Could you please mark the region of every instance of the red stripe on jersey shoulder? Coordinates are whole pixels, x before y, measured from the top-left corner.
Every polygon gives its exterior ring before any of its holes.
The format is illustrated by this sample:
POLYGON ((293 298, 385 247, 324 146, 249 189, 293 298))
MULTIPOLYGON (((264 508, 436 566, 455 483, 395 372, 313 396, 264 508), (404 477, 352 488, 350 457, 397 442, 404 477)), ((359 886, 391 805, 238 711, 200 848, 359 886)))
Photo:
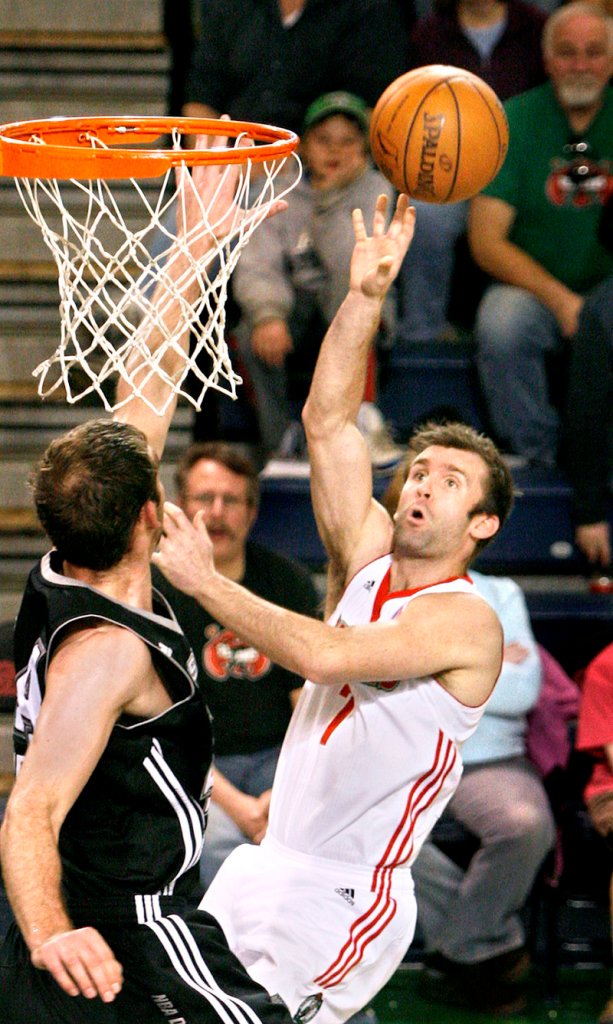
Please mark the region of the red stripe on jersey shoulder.
POLYGON ((474 586, 473 582, 467 575, 459 576, 454 576, 429 584, 413 588, 394 591, 390 591, 391 564, 381 582, 374 601, 371 617, 371 622, 376 621, 379 617, 384 603, 389 599, 394 598, 408 597, 436 586, 461 580, 468 582, 474 586))

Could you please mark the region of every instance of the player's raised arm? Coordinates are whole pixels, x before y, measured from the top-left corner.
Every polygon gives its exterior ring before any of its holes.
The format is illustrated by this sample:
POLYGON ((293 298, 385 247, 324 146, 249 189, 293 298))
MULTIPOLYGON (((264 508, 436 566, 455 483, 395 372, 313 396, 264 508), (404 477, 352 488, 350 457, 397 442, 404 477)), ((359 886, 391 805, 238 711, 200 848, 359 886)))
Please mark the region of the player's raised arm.
MULTIPOLYGON (((204 268, 211 255, 215 241, 212 235, 198 229, 203 219, 202 211, 207 209, 222 178, 224 168, 217 165, 194 166, 191 176, 185 165, 177 169, 177 242, 169 252, 164 275, 156 285, 150 309, 136 329, 136 345, 128 363, 139 361, 138 341, 139 335, 152 354, 159 350, 170 332, 181 316, 181 301, 192 304, 200 284, 189 257, 204 268)), ((136 395, 113 414, 115 418, 143 429, 157 455, 161 456, 177 400, 174 394, 161 416, 136 395)), ((162 355, 160 366, 170 381, 174 381, 184 368, 189 342, 189 327, 187 322, 177 344, 166 347, 162 355)), ((158 374, 151 374, 143 391, 156 409, 163 408, 171 392, 171 384, 158 374)), ((233 207, 237 171, 225 178, 217 202, 221 216, 225 204, 229 215, 233 207)), ((118 402, 130 395, 132 388, 124 378, 120 377, 117 389, 118 402)), ((199 136, 195 148, 206 148, 209 140, 199 136)), ((213 145, 224 145, 225 139, 214 139, 213 145)), ((143 378, 149 372, 144 367, 143 378)))
MULTIPOLYGON (((136 329, 136 339, 131 359, 136 367, 140 359, 139 338, 154 358, 157 351, 161 351, 158 371, 153 374, 148 366, 144 366, 141 375, 136 374, 135 383, 140 384, 147 401, 134 396, 114 413, 115 418, 138 427, 144 432, 157 455, 161 456, 177 401, 173 385, 184 371, 190 338, 190 320, 184 310, 193 308, 199 289, 203 288, 203 274, 218 250, 219 240, 234 233, 237 225, 249 212, 237 209, 236 192, 241 169, 239 164, 194 164, 191 175, 185 164, 177 169, 177 241, 169 252, 164 272, 156 286, 149 311, 136 329), (165 344, 178 321, 184 321, 185 325, 180 337, 171 344, 165 344)), ((196 149, 225 148, 228 140, 220 136, 211 140, 201 135, 196 141, 196 149)), ((117 402, 130 397, 134 386, 121 376, 117 391, 117 402)), ((273 215, 286 207, 284 200, 272 202, 267 216, 273 215)), ((249 140, 244 140, 242 145, 249 146, 249 140)))
POLYGON ((353 565, 381 553, 391 540, 391 525, 385 512, 372 498, 372 473, 367 447, 355 423, 363 395, 369 349, 380 323, 383 301, 398 272, 413 235, 414 215, 406 196, 400 196, 394 216, 386 231, 386 197, 380 196, 369 237, 360 210, 354 211, 355 245, 351 263, 349 291, 326 334, 319 355, 303 417, 309 447, 312 498, 319 530, 330 558, 346 576, 353 565))

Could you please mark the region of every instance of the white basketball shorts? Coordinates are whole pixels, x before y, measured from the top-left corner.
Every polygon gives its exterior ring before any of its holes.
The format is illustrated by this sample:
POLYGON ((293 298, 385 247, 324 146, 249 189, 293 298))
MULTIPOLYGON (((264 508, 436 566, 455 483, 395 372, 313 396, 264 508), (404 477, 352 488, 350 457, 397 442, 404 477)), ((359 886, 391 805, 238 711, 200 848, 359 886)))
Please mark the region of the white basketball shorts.
POLYGON ((214 916, 222 927, 230 947, 251 976, 273 996, 280 996, 297 1022, 303 1024, 315 1018, 315 1024, 340 1024, 369 1003, 397 969, 413 937, 416 919, 416 905, 410 871, 403 869, 388 873, 305 855, 286 849, 268 836, 261 846, 244 845, 234 850, 223 864, 199 906, 214 916))

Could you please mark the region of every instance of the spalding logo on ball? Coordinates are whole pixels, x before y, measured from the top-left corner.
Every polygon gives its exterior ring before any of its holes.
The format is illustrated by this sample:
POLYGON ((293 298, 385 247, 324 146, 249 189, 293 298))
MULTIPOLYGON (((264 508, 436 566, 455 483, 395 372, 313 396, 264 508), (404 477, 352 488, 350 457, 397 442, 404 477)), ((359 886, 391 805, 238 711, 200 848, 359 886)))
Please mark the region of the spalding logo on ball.
POLYGON ((508 146, 508 125, 504 109, 494 91, 477 76, 463 69, 442 65, 429 65, 408 72, 391 83, 376 103, 370 123, 370 140, 373 157, 382 172, 400 192, 406 192, 410 198, 432 203, 450 203, 470 198, 479 192, 496 176, 504 161, 508 146))

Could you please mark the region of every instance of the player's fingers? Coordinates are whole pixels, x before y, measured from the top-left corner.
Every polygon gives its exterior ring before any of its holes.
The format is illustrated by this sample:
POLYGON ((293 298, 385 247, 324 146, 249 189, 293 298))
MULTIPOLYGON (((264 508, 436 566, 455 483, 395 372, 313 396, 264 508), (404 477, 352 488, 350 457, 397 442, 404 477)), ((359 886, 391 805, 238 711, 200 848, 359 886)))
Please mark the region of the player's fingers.
POLYGON ((405 212, 403 220, 403 231, 412 233, 414 232, 416 221, 416 209, 409 205, 405 212))
POLYGON ((34 966, 39 969, 48 971, 57 983, 65 992, 71 996, 76 996, 80 993, 78 986, 64 965, 58 953, 54 951, 46 948, 32 950, 31 959, 34 966))
POLYGON ((179 506, 170 501, 166 500, 164 503, 164 512, 172 518, 182 517, 184 514, 179 506))
POLYGON ((373 237, 381 237, 385 232, 385 228, 387 205, 387 197, 384 193, 378 196, 373 217, 373 237))
POLYGON ((34 961, 36 966, 42 966, 46 968, 62 989, 72 996, 82 995, 90 999, 95 997, 97 993, 96 988, 89 973, 84 966, 79 953, 71 949, 62 949, 59 945, 57 949, 52 948, 45 951, 40 963, 34 961))
POLYGON ((408 200, 407 195, 401 194, 398 198, 392 219, 390 225, 390 233, 396 233, 404 226, 407 221, 408 200))
POLYGON ((91 998, 98 996, 105 1002, 111 1002, 121 989, 123 977, 122 967, 116 959, 111 949, 101 935, 97 931, 89 930, 83 934, 83 944, 77 959, 66 965, 85 996, 91 998))
POLYGON ((401 193, 398 197, 395 214, 402 218, 409 207, 409 201, 408 197, 405 193, 401 193))
MULTIPOLYGON (((218 172, 215 164, 199 163, 194 160, 191 173, 190 175, 186 170, 187 178, 184 186, 190 185, 193 192, 197 194, 199 186, 208 181, 218 172)), ((223 145, 223 139, 202 134, 196 136, 193 148, 193 152, 202 152, 215 146, 223 145)))
MULTIPOLYGON (((226 165, 220 162, 214 162, 212 163, 195 163, 193 168, 192 177, 195 183, 214 183, 227 170, 226 165)), ((201 151, 209 149, 224 149, 228 147, 229 143, 228 136, 220 134, 214 135, 201 134, 196 137, 194 149, 201 151)), ((222 121, 230 121, 229 115, 225 114, 219 119, 222 121)))
POLYGON ((413 227, 416 219, 416 210, 414 206, 409 205, 408 197, 406 197, 406 205, 403 206, 402 211, 402 223, 404 227, 409 226, 413 227))
POLYGON ((356 241, 364 241, 367 237, 362 210, 360 209, 354 209, 352 213, 352 218, 354 234, 356 241))
POLYGON ((104 947, 91 950, 91 954, 86 961, 84 965, 94 990, 94 995, 98 995, 104 1002, 111 1002, 122 989, 123 975, 121 966, 115 958, 109 947, 104 942, 104 947))
POLYGON ((203 510, 199 509, 196 513, 192 521, 192 524, 197 531, 197 532, 202 533, 208 534, 205 519, 205 515, 203 510))
POLYGON ((415 208, 408 205, 408 200, 397 208, 394 217, 391 222, 388 237, 394 240, 399 240, 403 243, 409 244, 413 236, 415 228, 415 208))
POLYGON ((122 987, 116 971, 111 971, 111 964, 93 962, 84 961, 76 957, 71 956, 65 966, 66 971, 77 987, 78 993, 89 999, 100 998, 105 1002, 112 1002, 122 987))
POLYGON ((283 211, 287 210, 288 204, 284 199, 280 199, 274 201, 269 208, 266 213, 266 219, 268 219, 283 211))
POLYGON ((168 501, 164 502, 164 530, 166 534, 173 532, 185 521, 187 521, 185 515, 179 507, 168 501))
MULTIPOLYGON (((199 136, 198 138, 204 138, 204 145, 198 148, 225 148, 228 144, 228 136, 219 134, 211 137, 207 136, 199 136)), ((222 114, 219 120, 224 121, 230 121, 230 118, 228 114, 222 114)))

